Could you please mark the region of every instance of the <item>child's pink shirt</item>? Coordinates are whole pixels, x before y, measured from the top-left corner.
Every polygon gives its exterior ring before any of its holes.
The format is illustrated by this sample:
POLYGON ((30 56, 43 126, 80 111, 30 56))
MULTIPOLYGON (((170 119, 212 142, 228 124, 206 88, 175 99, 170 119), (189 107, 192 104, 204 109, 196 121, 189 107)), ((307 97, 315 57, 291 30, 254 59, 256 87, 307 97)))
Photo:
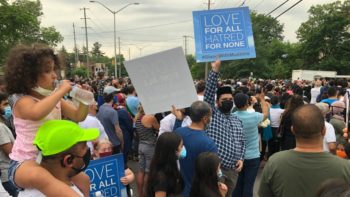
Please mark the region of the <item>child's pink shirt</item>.
MULTIPOLYGON (((13 160, 20 162, 27 160, 35 160, 38 154, 38 149, 33 144, 37 131, 41 124, 48 120, 57 120, 61 119, 61 102, 58 102, 53 110, 46 117, 38 121, 26 120, 16 117, 13 113, 14 123, 15 129, 17 137, 16 138, 13 146, 12 151, 9 156, 13 160)), ((33 97, 33 99, 37 101, 39 100, 33 97)), ((15 107, 16 101, 14 105, 15 107)))

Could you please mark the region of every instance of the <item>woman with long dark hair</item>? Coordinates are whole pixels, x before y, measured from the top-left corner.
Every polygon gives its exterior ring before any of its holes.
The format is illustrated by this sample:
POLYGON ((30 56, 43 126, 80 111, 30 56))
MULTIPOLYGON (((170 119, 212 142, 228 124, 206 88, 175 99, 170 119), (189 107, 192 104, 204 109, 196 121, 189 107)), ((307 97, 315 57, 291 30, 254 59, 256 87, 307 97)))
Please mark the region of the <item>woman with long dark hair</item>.
POLYGON ((303 98, 299 95, 292 95, 287 102, 285 110, 282 116, 279 130, 279 134, 282 138, 281 139, 281 150, 285 150, 294 149, 296 146, 296 142, 295 137, 291 130, 292 122, 291 117, 296 108, 300 106, 304 105, 304 103, 303 98))
POLYGON ((190 197, 225 197, 227 190, 227 186, 218 179, 222 179, 222 173, 220 167, 220 160, 216 153, 209 152, 203 152, 197 157, 195 166, 196 168, 194 177, 190 194, 190 197))
POLYGON ((183 146, 183 142, 181 137, 175 133, 171 132, 166 132, 159 136, 157 141, 153 158, 150 166, 150 170, 148 179, 147 184, 147 197, 181 197, 184 186, 182 177, 178 168, 177 163, 178 159, 185 156, 186 154, 185 148, 183 146))

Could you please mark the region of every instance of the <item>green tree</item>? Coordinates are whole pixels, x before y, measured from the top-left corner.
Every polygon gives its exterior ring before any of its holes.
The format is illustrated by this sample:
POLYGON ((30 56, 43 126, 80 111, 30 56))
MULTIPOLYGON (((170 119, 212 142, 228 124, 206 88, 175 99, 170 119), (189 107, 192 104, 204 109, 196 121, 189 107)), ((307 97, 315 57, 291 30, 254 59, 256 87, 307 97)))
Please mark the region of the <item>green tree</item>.
POLYGON ((277 40, 273 40, 269 45, 268 49, 267 47, 268 52, 267 52, 269 59, 269 66, 270 73, 269 77, 273 79, 277 78, 281 79, 290 78, 293 69, 299 69, 302 61, 299 56, 299 52, 300 44, 296 43, 282 42, 284 41, 277 40))
POLYGON ((86 78, 87 76, 87 68, 85 67, 81 67, 79 68, 75 68, 73 71, 73 75, 78 75, 80 77, 86 78))
POLYGON ((91 52, 92 56, 94 56, 99 57, 104 55, 104 54, 101 50, 102 44, 98 43, 100 42, 95 42, 93 45, 91 52))
POLYGON ((269 78, 272 77, 272 73, 273 65, 276 61, 276 60, 281 58, 280 54, 286 52, 275 52, 275 46, 281 43, 283 38, 282 34, 283 30, 283 25, 281 24, 275 19, 270 16, 268 16, 254 12, 251 12, 251 16, 253 32, 255 44, 256 54, 256 58, 250 59, 227 61, 223 62, 221 72, 223 78, 232 78, 249 77, 252 71, 255 77, 269 78))
MULTIPOLYGON (((93 45, 91 52, 91 62, 96 63, 105 63, 109 62, 109 58, 104 56, 105 53, 101 51, 102 44, 98 43, 100 42, 95 42, 93 45)), ((87 48, 83 47, 83 51, 86 51, 86 49, 87 48)))
POLYGON ((297 32, 297 36, 301 44, 300 55, 304 61, 302 67, 306 69, 311 69, 334 70, 338 71, 338 74, 350 74, 350 68, 349 66, 350 62, 350 0, 345 0, 344 2, 338 1, 328 4, 312 6, 309 10, 310 15, 308 20, 306 22, 302 23, 297 32))
POLYGON ((66 48, 63 45, 59 51, 59 55, 62 61, 62 65, 61 70, 64 70, 65 72, 65 76, 66 78, 70 78, 74 76, 75 60, 75 55, 76 54, 67 52, 66 48))
POLYGON ((79 61, 84 62, 86 62, 86 57, 87 49, 84 45, 81 50, 77 50, 79 51, 78 56, 79 61))
POLYGON ((197 63, 195 57, 192 55, 186 55, 187 62, 193 78, 196 79, 202 79, 204 78, 205 70, 205 63, 197 63))
POLYGON ((0 3, 0 57, 0 64, 1 66, 10 48, 14 46, 19 43, 29 44, 36 42, 42 42, 50 45, 51 46, 56 46, 56 44, 62 41, 62 36, 56 31, 54 27, 50 27, 46 28, 40 27, 40 18, 42 15, 42 6, 39 0, 34 1, 26 0, 15 0, 12 4, 5 0, 1 0, 0 3))
MULTIPOLYGON (((104 55, 105 53, 101 51, 102 46, 103 45, 98 42, 95 42, 92 47, 90 61, 93 63, 104 63, 108 71, 108 75, 113 76, 114 76, 115 69, 114 68, 114 57, 112 58, 110 58, 104 55)), ((127 76, 126 70, 125 69, 123 64, 122 62, 122 76, 127 76)), ((86 52, 86 47, 83 47, 82 51, 84 51, 84 55, 86 52)), ((124 62, 124 57, 122 55, 121 59, 123 63, 124 62)), ((86 56, 83 56, 83 59, 86 60, 86 56)), ((119 61, 119 59, 117 56, 117 60, 119 61)), ((119 72, 119 69, 118 70, 119 72)))
POLYGON ((117 58, 117 62, 120 61, 118 64, 118 71, 119 73, 119 70, 121 70, 121 76, 123 77, 128 76, 128 74, 125 67, 124 62, 125 62, 125 58, 123 54, 120 54, 120 58, 118 54, 117 58), (120 69, 119 68, 121 65, 121 69, 120 69))
POLYGON ((61 35, 55 28, 56 27, 50 26, 52 27, 44 27, 40 28, 41 32, 41 34, 39 38, 40 40, 40 42, 42 42, 50 46, 57 46, 57 44, 63 41, 63 37, 61 35))

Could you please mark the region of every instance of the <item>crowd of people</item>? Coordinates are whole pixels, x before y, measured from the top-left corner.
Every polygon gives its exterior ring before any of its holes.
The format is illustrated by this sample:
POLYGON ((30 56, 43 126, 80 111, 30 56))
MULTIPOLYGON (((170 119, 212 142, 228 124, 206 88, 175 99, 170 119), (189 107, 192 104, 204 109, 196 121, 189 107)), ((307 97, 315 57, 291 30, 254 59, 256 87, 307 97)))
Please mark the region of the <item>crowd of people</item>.
POLYGON ((350 193, 350 164, 347 160, 350 156, 345 105, 350 81, 318 78, 313 81, 263 80, 248 79, 232 80, 219 80, 221 61, 213 62, 207 81, 194 81, 199 99, 184 109, 178 109, 174 106, 169 106, 169 111, 156 114, 146 114, 130 79, 126 78, 115 79, 100 71, 95 78, 83 79, 78 77, 64 80, 57 74, 60 66, 59 58, 52 49, 42 45, 25 46, 20 45, 12 49, 6 61, 4 78, 0 80, 0 162, 2 185, 11 196, 90 196, 89 178, 84 172, 91 160, 120 153, 124 155, 125 175, 120 180, 127 188, 128 196, 132 195, 130 184, 135 181, 137 185, 137 193, 139 197, 225 197, 251 197, 259 168, 265 163, 258 192, 260 197, 279 196, 345 196, 350 193), (89 93, 82 96, 92 95, 88 104, 70 93, 74 87, 89 93), (138 169, 134 172, 127 166, 130 159, 138 162, 138 169))

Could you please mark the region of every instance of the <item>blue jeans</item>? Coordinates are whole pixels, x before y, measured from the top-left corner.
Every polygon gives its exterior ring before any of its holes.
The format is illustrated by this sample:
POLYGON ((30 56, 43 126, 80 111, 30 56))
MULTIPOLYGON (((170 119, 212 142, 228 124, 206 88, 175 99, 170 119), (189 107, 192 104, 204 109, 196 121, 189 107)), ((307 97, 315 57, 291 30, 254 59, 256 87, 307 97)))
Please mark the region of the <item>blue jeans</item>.
POLYGON ((16 185, 15 180, 14 181, 15 174, 18 168, 23 162, 20 162, 12 160, 11 159, 10 164, 8 171, 8 176, 9 176, 8 178, 11 183, 20 191, 24 189, 22 188, 20 188, 20 187, 16 185))
POLYGON ((234 191, 232 196, 237 197, 252 197, 253 195, 253 190, 254 184, 258 171, 260 163, 260 158, 256 158, 254 159, 250 159, 244 160, 243 168, 241 172, 239 174, 235 190, 234 191))
POLYGON ((124 162, 127 163, 128 159, 129 152, 131 151, 132 147, 133 134, 128 133, 130 132, 125 132, 123 131, 124 147, 123 151, 124 157, 124 162))
POLYGON ((97 99, 98 107, 99 107, 104 104, 104 97, 102 95, 98 95, 97 99))

